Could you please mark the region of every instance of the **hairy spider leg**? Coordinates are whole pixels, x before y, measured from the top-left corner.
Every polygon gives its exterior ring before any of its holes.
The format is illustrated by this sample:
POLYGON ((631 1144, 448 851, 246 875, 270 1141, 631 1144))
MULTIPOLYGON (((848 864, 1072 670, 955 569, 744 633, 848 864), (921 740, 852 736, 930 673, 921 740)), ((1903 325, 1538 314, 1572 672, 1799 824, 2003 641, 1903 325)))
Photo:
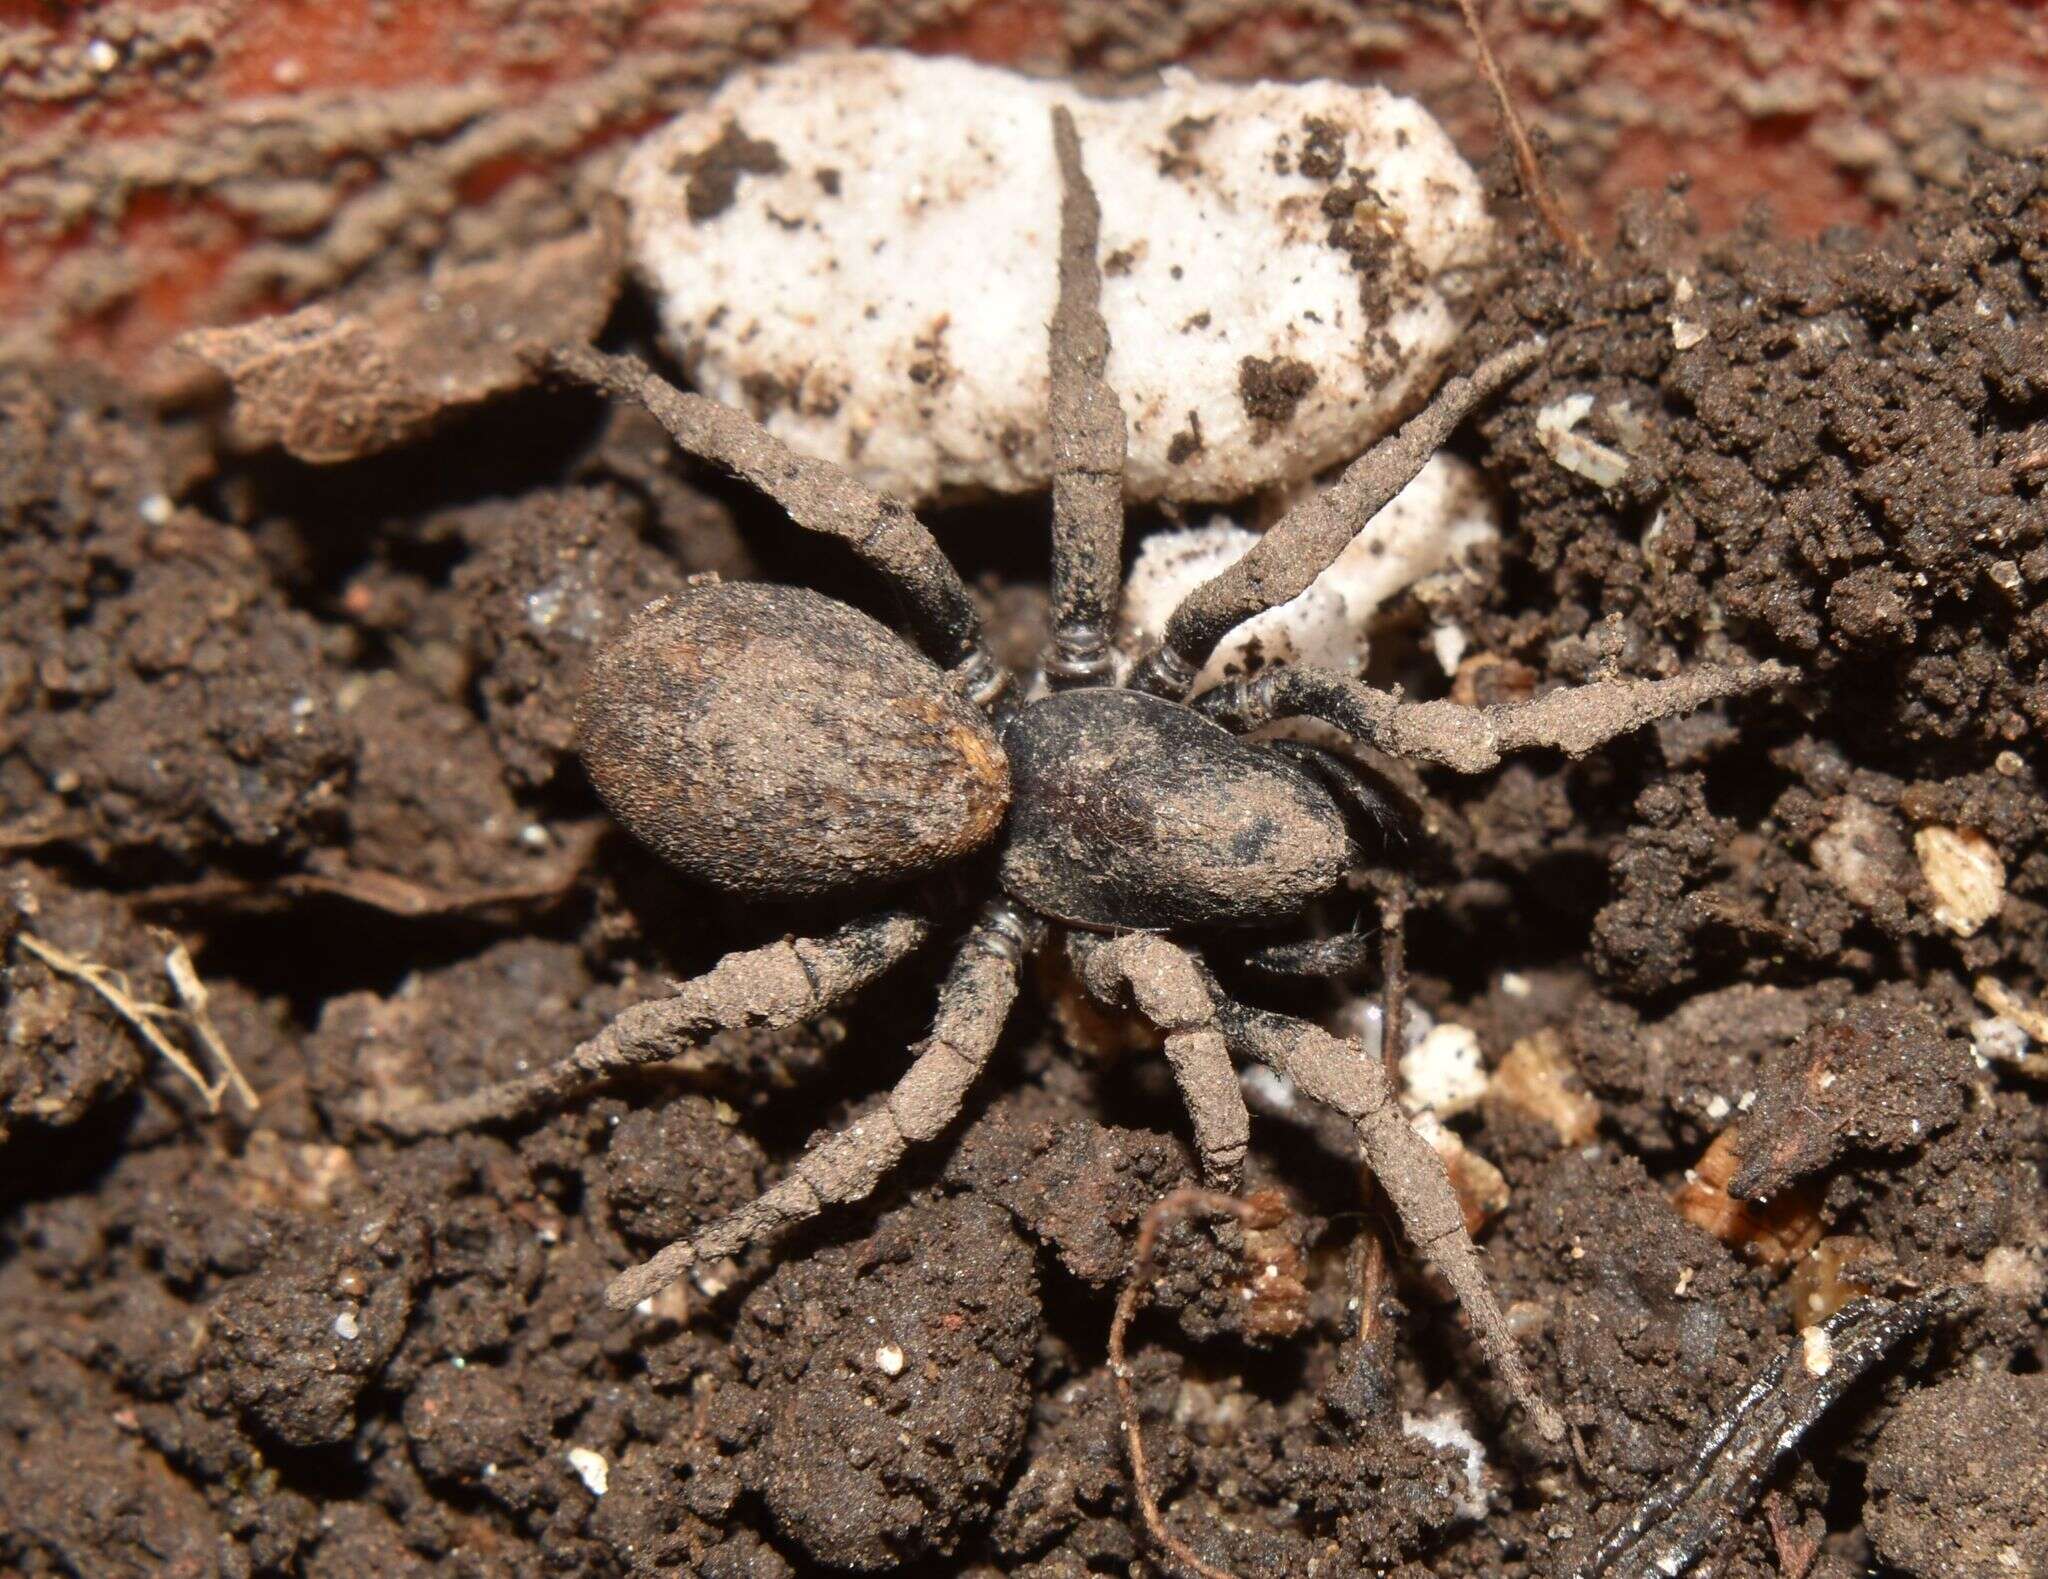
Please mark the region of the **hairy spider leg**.
POLYGON ((927 528, 906 503, 875 490, 828 462, 799 454, 742 413, 702 396, 678 390, 637 357, 602 353, 590 347, 557 347, 544 354, 543 366, 556 377, 639 403, 665 427, 682 452, 729 469, 778 504, 800 528, 840 539, 889 586, 900 601, 915 638, 930 658, 950 670, 971 700, 986 708, 1003 692, 1008 677, 988 649, 980 617, 964 583, 927 528))
POLYGON ((1099 685, 1111 680, 1110 639, 1121 589, 1126 425, 1118 398, 1103 376, 1111 344, 1101 308, 1100 206, 1084 170, 1073 116, 1063 105, 1052 111, 1053 138, 1062 186, 1058 300, 1049 335, 1049 428, 1053 459, 1050 649, 1043 662, 1047 680, 1055 689, 1099 685))
POLYGON ((827 1207, 867 1198, 913 1144, 938 1137, 960 1112, 971 1086, 991 1056, 1017 995, 1022 958, 1042 939, 1043 926, 1004 902, 990 906, 963 941, 942 987, 931 1034, 917 1046, 915 1059, 878 1109, 812 1144, 779 1182, 748 1205, 617 1276, 606 1289, 605 1300, 615 1309, 628 1309, 676 1281, 694 1264, 730 1257, 776 1229, 814 1217, 827 1207))
POLYGON ((681 984, 672 996, 631 1007, 563 1058, 536 1073, 481 1088, 461 1097, 415 1105, 384 1116, 383 1128, 404 1137, 451 1133, 480 1124, 517 1118, 563 1104, 618 1072, 669 1058, 719 1031, 743 1027, 777 1028, 810 1020, 861 989, 913 952, 926 938, 925 920, 908 912, 888 912, 850 925, 826 937, 786 939, 761 948, 728 954, 706 973, 681 984))
POLYGON ((1245 733, 1284 718, 1311 718, 1329 723, 1371 746, 1405 760, 1430 762, 1465 773, 1489 771, 1509 752, 1547 746, 1577 757, 1650 723, 1691 711, 1712 701, 1762 690, 1796 677, 1796 671, 1774 662, 1751 666, 1704 665, 1668 679, 1599 681, 1560 689, 1537 699, 1480 708, 1439 700, 1412 704, 1337 672, 1310 667, 1271 667, 1248 679, 1226 682, 1195 699, 1191 706, 1225 728, 1245 733))
POLYGON ((1562 1438, 1562 1418, 1538 1393, 1487 1277, 1442 1160, 1412 1127, 1395 1096, 1381 1061, 1367 1054, 1359 1043, 1343 1040, 1306 1021, 1252 1008, 1217 994, 1217 1019, 1231 1048, 1267 1064, 1308 1097, 1340 1113, 1354 1125, 1367 1163, 1417 1252, 1434 1265, 1452 1287, 1491 1366, 1548 1441, 1562 1438))
POLYGON ((1232 1193, 1239 1187, 1250 1136, 1249 1114, 1224 1037, 1217 1025, 1212 984, 1191 954, 1155 934, 1137 933, 1114 938, 1072 933, 1068 945, 1083 985, 1102 1003, 1114 1007, 1127 995, 1143 1016, 1166 1033, 1164 1050, 1191 1121, 1205 1182, 1212 1188, 1232 1193))
POLYGON ((1472 411, 1533 364, 1546 344, 1538 337, 1495 354, 1468 375, 1450 380, 1423 409, 1351 464, 1333 485, 1295 506, 1234 564, 1192 590, 1170 614, 1162 641, 1140 661, 1129 681, 1131 687, 1174 700, 1184 699, 1219 643, 1243 622, 1303 593, 1377 513, 1407 486, 1472 411))

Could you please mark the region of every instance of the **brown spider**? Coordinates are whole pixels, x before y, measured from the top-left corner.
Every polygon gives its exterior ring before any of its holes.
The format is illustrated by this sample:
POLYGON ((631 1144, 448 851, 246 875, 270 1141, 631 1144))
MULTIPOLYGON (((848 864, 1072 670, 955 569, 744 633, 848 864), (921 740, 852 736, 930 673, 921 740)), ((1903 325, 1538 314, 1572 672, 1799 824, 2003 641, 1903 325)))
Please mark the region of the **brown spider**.
MULTIPOLYGON (((1286 921, 1360 865, 1376 799, 1336 756, 1243 735, 1281 717, 1318 717, 1381 749, 1477 773, 1511 750, 1542 744, 1577 754, 1649 721, 1770 683, 1776 670, 1704 668, 1670 681, 1602 682, 1515 706, 1414 705, 1334 673, 1289 667, 1188 696, 1209 653, 1236 625, 1301 593, 1480 402, 1533 362, 1539 343, 1490 358, 1273 528, 1241 562, 1189 594, 1124 688, 1114 685, 1109 640, 1120 592, 1125 421, 1103 374, 1109 348, 1097 261, 1099 213, 1069 114, 1056 109, 1052 125, 1064 191, 1049 421, 1054 441, 1052 635, 1038 698, 993 662, 966 587, 914 513, 821 461, 798 456, 736 411, 674 389, 639 362, 579 348, 551 355, 556 374, 645 404, 687 453, 727 466, 778 502, 800 526, 843 538, 897 591, 918 650, 869 616, 802 587, 699 583, 644 608, 593 662, 579 706, 580 751, 598 791, 618 820, 675 867, 741 897, 817 897, 903 885, 997 845, 1000 892, 959 942, 930 1034, 881 1107, 809 1148, 758 1200, 615 1277, 606 1300, 630 1308, 700 1263, 731 1256, 775 1229, 869 1195, 913 1143, 935 1140, 958 1115, 1014 1004, 1023 958, 1060 931, 1085 989, 1107 1004, 1129 1003, 1161 1029, 1209 1183, 1235 1188, 1250 1134, 1232 1055, 1256 1058, 1351 1122, 1412 1243, 1454 1287, 1494 1368, 1550 1439, 1563 1428, 1527 1375, 1436 1153, 1411 1129, 1377 1059, 1308 1022, 1233 1001, 1186 939, 1227 947, 1233 934, 1286 921)), ((935 907, 911 903, 829 934, 732 954, 667 998, 635 1007, 545 1071, 393 1115, 390 1128, 414 1136, 522 1116, 577 1096, 616 1071, 667 1058, 721 1029, 801 1023, 849 997, 925 942, 935 907)))

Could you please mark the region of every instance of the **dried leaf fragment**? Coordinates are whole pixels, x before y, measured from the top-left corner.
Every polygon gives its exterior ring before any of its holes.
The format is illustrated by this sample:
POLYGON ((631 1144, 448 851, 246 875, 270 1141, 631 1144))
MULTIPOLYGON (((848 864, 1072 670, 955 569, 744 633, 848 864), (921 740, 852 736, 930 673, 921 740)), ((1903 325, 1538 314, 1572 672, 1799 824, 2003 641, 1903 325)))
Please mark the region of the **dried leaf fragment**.
POLYGON ((614 226, 601 225, 507 257, 438 270, 431 277, 346 309, 323 301, 283 316, 232 327, 192 331, 177 343, 227 375, 236 396, 231 423, 235 442, 252 448, 275 443, 303 461, 329 463, 359 458, 417 438, 448 413, 537 381, 538 374, 521 352, 539 346, 588 343, 609 314, 620 280, 620 239, 614 226))

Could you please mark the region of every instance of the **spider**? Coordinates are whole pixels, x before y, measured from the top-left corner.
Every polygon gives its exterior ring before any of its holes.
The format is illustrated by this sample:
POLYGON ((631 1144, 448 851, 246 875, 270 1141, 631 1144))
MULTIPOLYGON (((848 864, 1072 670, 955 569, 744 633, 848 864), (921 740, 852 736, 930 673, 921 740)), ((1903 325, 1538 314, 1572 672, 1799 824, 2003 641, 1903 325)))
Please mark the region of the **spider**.
MULTIPOLYGON (((1085 991, 1157 1025, 1211 1186, 1237 1188, 1251 1127, 1232 1057, 1254 1058, 1348 1120, 1414 1246, 1452 1285, 1491 1365, 1548 1439, 1563 1428, 1528 1376, 1438 1157, 1408 1124, 1378 1059, 1311 1023, 1233 1000, 1198 953, 1289 920, 1363 864, 1384 802, 1338 757, 1296 742, 1246 738, 1270 721, 1317 718, 1385 751, 1478 773, 1512 749, 1543 744, 1578 754, 1643 723, 1770 683, 1772 669, 1703 668, 1672 680, 1600 682, 1513 706, 1411 704, 1334 672, 1278 667, 1189 696, 1217 642, 1247 618, 1296 597, 1481 402, 1534 362, 1540 341, 1513 347, 1445 385, 1429 405, 1269 531, 1239 563, 1190 593, 1120 687, 1109 648, 1121 587, 1124 415, 1103 375, 1110 343, 1100 307, 1099 209, 1069 113, 1055 109, 1052 130, 1062 188, 1057 308, 1050 328, 1052 489, 1051 634, 1038 676, 1012 678, 991 657, 965 584, 912 511, 822 461, 797 455, 737 411, 675 389, 637 360, 576 347, 547 354, 556 376, 645 404, 686 452, 744 476, 804 527, 844 539, 899 595, 912 643, 871 617, 804 587, 701 581, 644 607, 593 661, 579 702, 579 751, 616 820, 681 871, 744 899, 809 899, 896 890, 993 850, 999 891, 957 943, 929 1034, 882 1106, 810 1147, 761 1197, 613 1279, 607 1303, 629 1309, 700 1264, 732 1256, 775 1230, 870 1195, 911 1145, 936 1140, 959 1114, 1013 1007, 1025 957, 1061 937, 1085 991)), ((723 1028, 800 1024, 855 994, 926 942, 939 907, 905 902, 830 933, 733 953, 668 997, 632 1008, 557 1063, 530 1075, 391 1115, 389 1128, 416 1136, 528 1115, 577 1096, 615 1072, 669 1057, 723 1028)))

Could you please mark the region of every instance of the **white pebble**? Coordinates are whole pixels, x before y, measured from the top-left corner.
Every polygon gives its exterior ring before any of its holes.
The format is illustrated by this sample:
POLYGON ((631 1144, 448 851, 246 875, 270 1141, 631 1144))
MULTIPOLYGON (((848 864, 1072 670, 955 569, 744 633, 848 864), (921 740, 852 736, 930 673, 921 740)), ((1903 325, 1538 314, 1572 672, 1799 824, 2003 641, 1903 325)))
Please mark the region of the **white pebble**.
MULTIPOLYGON (((1330 566, 1299 596, 1240 625, 1217 649, 1196 683, 1203 689, 1257 663, 1301 663, 1357 674, 1368 659, 1370 627, 1377 612, 1402 592, 1461 565, 1477 545, 1497 535, 1495 511, 1470 466, 1440 453, 1358 533, 1330 566)), ((1258 539, 1258 535, 1220 520, 1202 526, 1153 532, 1140 546, 1126 586, 1118 646, 1127 658, 1159 641, 1173 608, 1193 589, 1238 561, 1258 539)))
POLYGON ((581 1446, 567 1449, 565 1456, 591 1494, 601 1497, 607 1493, 609 1466, 607 1460, 598 1452, 581 1446))
POLYGON ((633 260, 654 291, 664 327, 706 393, 734 405, 757 404, 781 437, 907 497, 1043 489, 1049 477, 1047 328, 1055 305, 1060 191, 1049 120, 1054 103, 1070 106, 1102 210, 1103 308, 1113 344, 1106 374, 1127 413, 1131 498, 1224 499, 1311 475, 1361 450, 1437 382, 1494 240, 1479 181, 1425 110, 1382 89, 1331 82, 1224 84, 1169 70, 1154 93, 1112 100, 964 61, 882 52, 821 53, 732 75, 707 103, 647 139, 622 168, 633 260), (1241 390, 1246 360, 1299 362, 1315 379, 1282 420, 1241 390), (1355 244, 1342 246, 1323 204, 1333 190, 1356 195, 1337 220, 1355 244), (1329 126, 1310 151, 1311 120, 1329 126))
POLYGON ((1921 870, 1934 897, 1933 920, 1959 937, 1971 937, 1997 915, 2003 903, 2007 873, 1996 849, 1982 833, 1966 828, 1953 828, 1936 825, 1917 830, 1914 843, 1921 870))
POLYGON ((1539 441, 1560 467, 1584 477, 1602 488, 1615 486, 1627 475, 1629 459, 1619 451, 1577 433, 1576 428, 1591 413, 1595 398, 1586 392, 1567 396, 1537 411, 1534 427, 1539 441))
POLYGON ((1810 1326, 1801 1331, 1803 1366, 1809 1374, 1816 1377, 1825 1376, 1833 1368, 1834 1356, 1831 1338, 1823 1326, 1810 1326))
POLYGON ((1404 1103, 1411 1113, 1428 1111, 1443 1119, 1474 1109, 1487 1092, 1488 1076, 1478 1038, 1469 1027, 1444 1021, 1431 1028, 1416 1048, 1403 1054, 1399 1061, 1404 1103))
POLYGON ((353 1310, 344 1310, 334 1318, 332 1329, 338 1337, 346 1341, 353 1341, 359 1336, 360 1330, 358 1317, 353 1310))
POLYGON ((1426 1417, 1404 1412, 1402 1418, 1402 1431, 1405 1436, 1420 1439, 1434 1448, 1453 1450, 1464 1457, 1465 1490, 1455 1497, 1458 1514, 1470 1520, 1484 1519, 1489 1509, 1483 1486, 1483 1475, 1486 1461, 1484 1446, 1456 1414, 1446 1410, 1426 1417))
POLYGON ((138 514, 145 523, 151 526, 161 526, 167 524, 173 515, 174 507, 169 497, 161 492, 154 492, 142 498, 137 505, 138 514))
POLYGON ((906 1357, 903 1348, 892 1342, 883 1344, 876 1350, 874 1358, 876 1366, 882 1373, 892 1378, 901 1374, 906 1365, 906 1357))

